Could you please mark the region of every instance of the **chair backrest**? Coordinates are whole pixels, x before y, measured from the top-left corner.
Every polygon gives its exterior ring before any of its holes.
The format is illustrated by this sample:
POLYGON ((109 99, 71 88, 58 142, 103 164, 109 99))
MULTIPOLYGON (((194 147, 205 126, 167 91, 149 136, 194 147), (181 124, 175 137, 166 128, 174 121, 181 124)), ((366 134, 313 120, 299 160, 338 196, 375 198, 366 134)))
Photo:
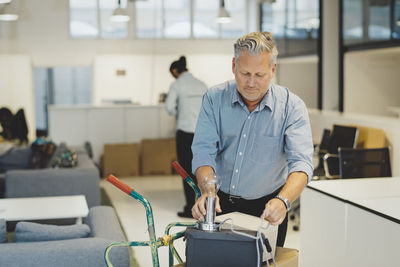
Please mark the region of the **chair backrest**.
POLYGON ((340 174, 341 178, 356 178, 379 177, 392 177, 391 171, 389 150, 386 146, 385 148, 369 149, 365 149, 339 148, 339 158, 340 174))
POLYGON ((330 130, 328 129, 324 129, 321 141, 319 145, 319 153, 327 153, 328 149, 329 140, 330 136, 330 130))
POLYGON ((354 148, 356 145, 357 140, 358 136, 358 131, 357 127, 338 125, 333 125, 333 127, 330 136, 327 149, 329 153, 334 154, 338 154, 338 148, 341 147, 354 148))
POLYGON ((357 125, 353 125, 358 128, 359 131, 357 141, 357 148, 369 148, 367 149, 376 148, 381 148, 387 146, 386 141, 386 135, 384 131, 380 129, 376 128, 369 127, 357 125))

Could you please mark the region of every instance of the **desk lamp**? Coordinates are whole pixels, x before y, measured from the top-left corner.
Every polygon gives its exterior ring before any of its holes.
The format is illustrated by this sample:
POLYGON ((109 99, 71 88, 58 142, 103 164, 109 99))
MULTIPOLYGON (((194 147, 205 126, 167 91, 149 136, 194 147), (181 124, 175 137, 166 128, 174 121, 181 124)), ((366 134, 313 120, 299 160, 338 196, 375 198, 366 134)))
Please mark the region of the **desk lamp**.
POLYGON ((199 229, 210 232, 214 232, 219 230, 218 224, 215 223, 215 217, 216 213, 215 209, 216 201, 216 196, 219 189, 221 185, 221 180, 218 175, 214 173, 210 173, 204 177, 203 182, 204 189, 207 194, 206 203, 207 201, 206 208, 206 217, 204 222, 199 222, 199 229))

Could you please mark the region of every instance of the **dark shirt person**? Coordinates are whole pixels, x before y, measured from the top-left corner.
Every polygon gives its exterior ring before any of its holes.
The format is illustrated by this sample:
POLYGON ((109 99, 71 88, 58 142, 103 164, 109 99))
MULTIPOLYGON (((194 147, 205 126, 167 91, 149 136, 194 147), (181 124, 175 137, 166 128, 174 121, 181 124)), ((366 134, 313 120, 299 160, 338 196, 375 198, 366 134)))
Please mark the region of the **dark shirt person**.
POLYGON ((232 69, 235 79, 210 88, 204 96, 192 146, 193 156, 192 167, 203 194, 192 207, 192 214, 195 219, 202 220, 206 213, 205 201, 206 195, 201 187, 203 178, 208 174, 214 172, 220 176, 222 181, 216 204, 216 211, 226 213, 237 211, 260 217, 265 211, 265 219, 273 225, 279 225, 277 242, 277 246, 283 246, 287 229, 287 212, 291 205, 298 197, 312 176, 313 170, 312 158, 313 147, 310 123, 306 107, 303 101, 287 89, 272 82, 275 71, 278 52, 272 36, 269 32, 256 32, 245 35, 237 40, 234 46, 235 55, 232 61, 232 69))

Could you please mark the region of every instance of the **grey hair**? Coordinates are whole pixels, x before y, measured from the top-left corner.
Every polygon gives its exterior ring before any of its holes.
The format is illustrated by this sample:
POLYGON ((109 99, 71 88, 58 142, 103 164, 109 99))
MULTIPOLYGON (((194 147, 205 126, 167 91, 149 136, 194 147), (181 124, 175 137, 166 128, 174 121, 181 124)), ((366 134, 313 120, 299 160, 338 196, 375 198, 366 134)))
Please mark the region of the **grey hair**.
POLYGON ((277 61, 278 51, 275 42, 271 33, 269 32, 253 32, 243 36, 238 39, 234 45, 234 52, 236 62, 241 51, 245 51, 252 55, 258 55, 265 51, 270 53, 270 64, 271 68, 277 61))

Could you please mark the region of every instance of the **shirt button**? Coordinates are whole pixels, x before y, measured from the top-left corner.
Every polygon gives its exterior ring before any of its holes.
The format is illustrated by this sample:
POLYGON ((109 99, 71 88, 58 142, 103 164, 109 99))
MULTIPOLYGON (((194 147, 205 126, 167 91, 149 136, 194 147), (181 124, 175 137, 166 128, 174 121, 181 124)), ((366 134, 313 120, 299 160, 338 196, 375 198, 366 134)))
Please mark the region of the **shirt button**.
POLYGON ((239 152, 239 155, 242 156, 242 152, 239 152))
POLYGON ((251 119, 251 116, 248 116, 248 119, 251 119))
POLYGON ((235 172, 238 173, 238 169, 236 169, 235 172))
POLYGON ((246 134, 243 134, 244 139, 246 136, 246 134))
POLYGON ((233 184, 232 188, 234 189, 235 187, 233 184))

